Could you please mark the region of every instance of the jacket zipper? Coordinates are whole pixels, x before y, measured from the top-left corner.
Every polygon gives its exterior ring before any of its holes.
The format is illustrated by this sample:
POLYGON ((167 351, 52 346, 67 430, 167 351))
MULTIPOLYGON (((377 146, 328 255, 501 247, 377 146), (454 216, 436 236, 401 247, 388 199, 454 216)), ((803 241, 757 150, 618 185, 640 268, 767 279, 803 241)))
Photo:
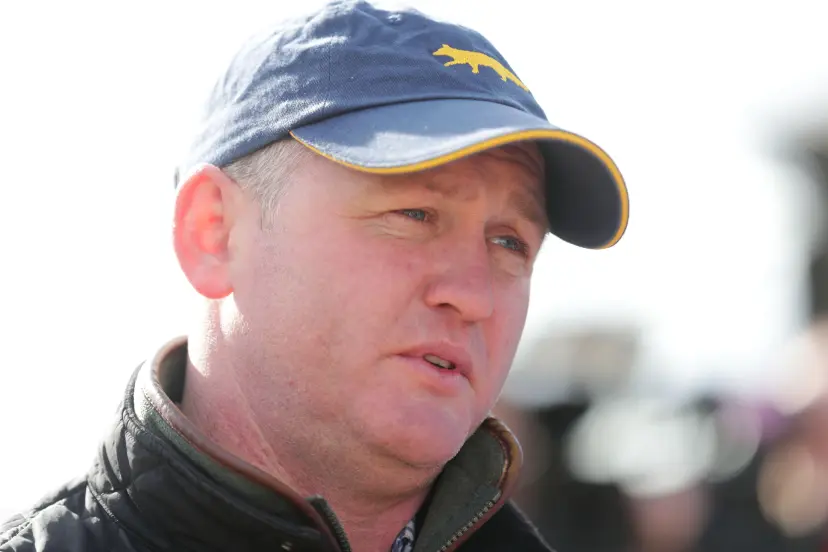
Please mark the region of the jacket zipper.
POLYGON ((474 517, 459 530, 453 534, 451 538, 439 550, 439 552, 448 552, 455 543, 478 523, 491 509, 497 502, 500 498, 502 493, 499 492, 496 496, 486 503, 482 509, 474 515, 474 517))
POLYGON ((324 501, 318 501, 318 510, 321 510, 335 534, 341 552, 353 552, 348 541, 345 531, 337 517, 324 501))

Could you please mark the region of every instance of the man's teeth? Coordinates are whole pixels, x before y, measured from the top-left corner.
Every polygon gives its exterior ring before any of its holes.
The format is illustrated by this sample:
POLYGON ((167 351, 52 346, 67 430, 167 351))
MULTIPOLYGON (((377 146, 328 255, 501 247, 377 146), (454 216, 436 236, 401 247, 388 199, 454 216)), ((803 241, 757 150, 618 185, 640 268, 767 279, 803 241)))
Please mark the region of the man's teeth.
POLYGON ((427 354, 423 358, 434 365, 439 367, 445 369, 453 370, 455 367, 453 363, 449 361, 443 359, 435 355, 427 354))

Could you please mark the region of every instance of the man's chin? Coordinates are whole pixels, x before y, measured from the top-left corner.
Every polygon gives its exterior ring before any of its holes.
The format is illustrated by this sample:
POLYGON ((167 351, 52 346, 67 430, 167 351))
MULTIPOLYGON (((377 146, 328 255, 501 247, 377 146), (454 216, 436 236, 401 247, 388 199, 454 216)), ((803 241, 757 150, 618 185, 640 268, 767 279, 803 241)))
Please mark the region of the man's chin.
POLYGON ((389 435, 386 442, 391 443, 390 452, 402 461, 416 467, 437 467, 441 468, 453 458, 461 449, 469 435, 470 421, 449 416, 445 417, 435 416, 432 412, 423 416, 413 417, 396 429, 388 428, 392 430, 393 435, 389 435))

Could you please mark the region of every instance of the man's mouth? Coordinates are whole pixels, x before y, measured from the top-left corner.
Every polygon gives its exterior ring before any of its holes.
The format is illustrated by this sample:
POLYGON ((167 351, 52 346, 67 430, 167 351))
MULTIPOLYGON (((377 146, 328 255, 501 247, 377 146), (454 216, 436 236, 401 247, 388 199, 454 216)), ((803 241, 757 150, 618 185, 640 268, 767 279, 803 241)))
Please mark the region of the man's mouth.
POLYGON ((423 356, 423 359, 435 366, 439 368, 450 370, 454 370, 455 366, 453 362, 443 359, 437 355, 431 354, 427 354, 423 356))

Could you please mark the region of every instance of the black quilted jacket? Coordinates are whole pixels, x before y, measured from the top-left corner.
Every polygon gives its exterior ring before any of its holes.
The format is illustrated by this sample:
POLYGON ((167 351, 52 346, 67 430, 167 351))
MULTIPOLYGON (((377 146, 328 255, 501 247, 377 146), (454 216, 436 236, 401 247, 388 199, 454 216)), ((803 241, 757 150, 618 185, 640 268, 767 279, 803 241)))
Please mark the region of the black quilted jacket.
MULTIPOLYGON (((155 358, 138 369, 132 377, 110 434, 102 442, 95 462, 87 474, 47 496, 30 509, 0 525, 0 552, 145 552, 346 551, 350 549, 344 532, 322 497, 301 498, 275 480, 215 446, 184 418, 174 403, 183 386, 186 343, 180 340, 168 344, 155 358)), ((520 463, 520 449, 507 429, 493 419, 487 421, 439 477, 417 538, 415 552, 459 551, 464 552, 537 552, 550 550, 529 522, 507 499, 520 463)))

